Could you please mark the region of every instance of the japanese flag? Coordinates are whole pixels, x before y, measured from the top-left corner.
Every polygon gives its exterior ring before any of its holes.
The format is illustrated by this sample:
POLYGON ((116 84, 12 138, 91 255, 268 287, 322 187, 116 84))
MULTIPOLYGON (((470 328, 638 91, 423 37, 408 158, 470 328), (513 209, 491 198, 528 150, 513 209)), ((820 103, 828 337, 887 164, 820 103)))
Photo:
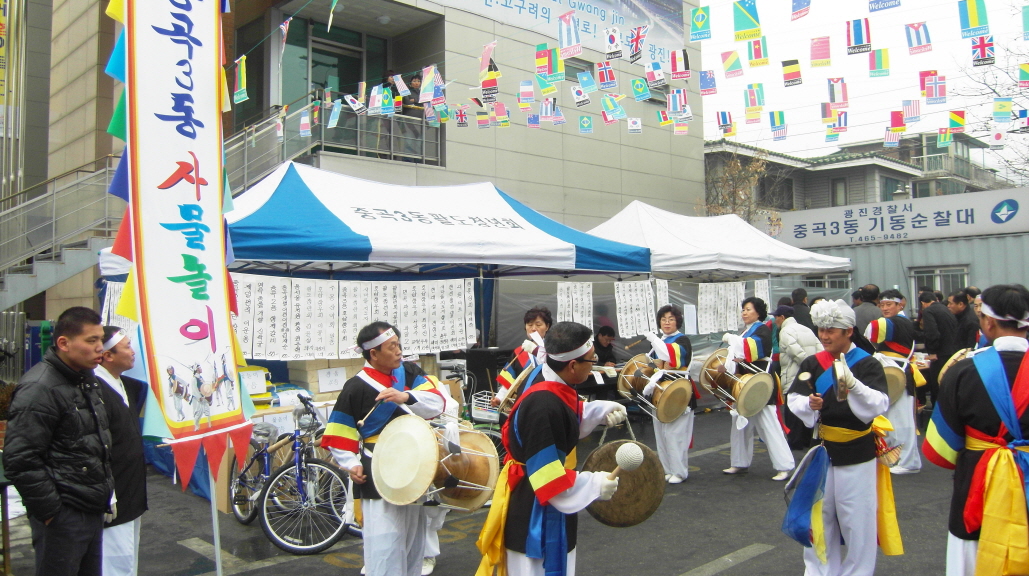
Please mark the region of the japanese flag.
POLYGON ((1007 133, 1004 127, 998 127, 994 126, 990 141, 990 149, 999 150, 1004 148, 1007 133))

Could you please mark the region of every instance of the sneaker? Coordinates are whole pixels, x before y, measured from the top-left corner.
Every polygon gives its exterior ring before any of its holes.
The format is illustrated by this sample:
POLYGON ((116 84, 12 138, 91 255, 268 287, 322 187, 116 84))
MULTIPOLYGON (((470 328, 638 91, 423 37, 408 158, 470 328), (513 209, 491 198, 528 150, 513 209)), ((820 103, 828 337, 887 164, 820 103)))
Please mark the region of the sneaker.
POLYGON ((786 481, 789 477, 791 470, 784 471, 778 471, 777 474, 772 477, 772 481, 786 481))
POLYGON ((743 474, 748 472, 748 468, 744 467, 736 467, 734 466, 723 470, 724 474, 734 475, 735 474, 743 474))
POLYGON ((918 469, 910 469, 899 466, 894 466, 889 469, 891 473, 897 475, 916 474, 921 471, 918 469))
POLYGON ((427 576, 433 573, 436 563, 436 557, 425 557, 423 559, 422 568, 421 572, 422 576, 427 576))
POLYGON ((665 473, 664 478, 666 482, 669 481, 672 476, 671 474, 666 474, 665 473))
POLYGON ((685 478, 675 474, 671 474, 667 479, 667 483, 672 484, 678 484, 684 482, 685 478))

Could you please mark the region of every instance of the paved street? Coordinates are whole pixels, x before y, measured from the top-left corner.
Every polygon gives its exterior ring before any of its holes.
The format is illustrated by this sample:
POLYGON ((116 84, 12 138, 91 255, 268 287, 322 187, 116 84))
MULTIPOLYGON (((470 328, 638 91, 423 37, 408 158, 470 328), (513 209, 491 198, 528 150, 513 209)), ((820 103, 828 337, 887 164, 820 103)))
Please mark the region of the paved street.
MULTIPOLYGON (((779 529, 785 507, 781 483, 770 481, 773 472, 768 455, 759 447, 750 474, 730 478, 720 472, 728 466, 729 414, 718 411, 697 415, 690 477, 686 483, 667 487, 661 508, 647 521, 633 528, 612 528, 602 525, 584 512, 580 517, 578 573, 586 576, 640 574, 657 576, 746 575, 802 575, 801 547, 784 536, 779 529)), ((143 517, 140 573, 150 576, 189 576, 215 574, 208 502, 182 492, 163 477, 151 474, 149 488, 151 510, 143 517)), ((946 518, 950 492, 950 472, 929 464, 921 474, 893 478, 906 555, 888 558, 879 554, 878 574, 940 574, 944 569, 946 518)), ((357 576, 361 563, 361 540, 348 536, 326 553, 308 557, 287 555, 268 542, 256 520, 252 526, 240 526, 231 515, 220 515, 225 574, 280 576, 286 574, 357 576)), ((443 551, 435 573, 445 575, 472 575, 480 559, 474 544, 486 511, 468 515, 452 513, 440 537, 443 551)), ((32 553, 24 517, 14 521, 15 575, 31 574, 32 553)), ((653 447, 652 426, 635 425, 638 439, 653 447)), ((580 461, 595 447, 599 433, 579 445, 580 461)))

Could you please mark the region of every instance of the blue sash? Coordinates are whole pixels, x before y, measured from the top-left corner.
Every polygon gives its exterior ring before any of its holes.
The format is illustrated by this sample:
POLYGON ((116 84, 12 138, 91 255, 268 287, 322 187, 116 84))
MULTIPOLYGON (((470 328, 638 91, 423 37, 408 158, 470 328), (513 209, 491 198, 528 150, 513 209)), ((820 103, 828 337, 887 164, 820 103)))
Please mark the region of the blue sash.
MULTIPOLYGON (((833 367, 831 364, 816 380, 816 392, 824 396, 828 390, 832 388, 836 381, 833 367)), ((856 347, 846 353, 845 357, 848 367, 852 368, 859 361, 871 355, 860 348, 856 347)))
POLYGON ((1016 447, 1029 445, 1029 441, 1024 440, 1014 402, 1008 383, 1005 367, 998 351, 992 347, 988 347, 973 357, 973 362, 995 409, 1001 420, 1007 428, 1014 439, 1008 446, 1012 450, 1013 458, 1023 472, 1027 497, 1029 499, 1029 453, 1013 449, 1016 447))
MULTIPOLYGON (((365 420, 364 426, 358 429, 359 433, 363 439, 379 434, 397 410, 404 410, 396 404, 391 402, 381 402, 371 413, 365 420)), ((403 364, 391 373, 393 382, 390 387, 399 391, 405 391, 406 375, 403 364)))

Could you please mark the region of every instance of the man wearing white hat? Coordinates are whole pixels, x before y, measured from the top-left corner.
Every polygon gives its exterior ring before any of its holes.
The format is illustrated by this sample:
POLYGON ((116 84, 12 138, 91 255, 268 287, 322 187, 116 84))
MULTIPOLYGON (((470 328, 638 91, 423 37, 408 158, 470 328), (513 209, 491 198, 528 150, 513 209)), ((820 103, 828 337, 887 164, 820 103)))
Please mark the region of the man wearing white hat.
POLYGON ((877 506, 876 445, 871 426, 872 420, 886 412, 889 406, 885 373, 877 360, 852 343, 856 314, 844 301, 820 301, 811 307, 811 315, 825 350, 807 358, 801 363, 800 373, 790 389, 787 400, 790 410, 809 427, 815 429, 825 448, 830 464, 826 472, 822 505, 822 520, 824 528, 824 560, 820 559, 817 545, 804 549, 805 574, 809 576, 856 575, 872 575, 875 570, 877 538, 877 506), (847 546, 846 556, 841 556, 841 534, 847 546))

